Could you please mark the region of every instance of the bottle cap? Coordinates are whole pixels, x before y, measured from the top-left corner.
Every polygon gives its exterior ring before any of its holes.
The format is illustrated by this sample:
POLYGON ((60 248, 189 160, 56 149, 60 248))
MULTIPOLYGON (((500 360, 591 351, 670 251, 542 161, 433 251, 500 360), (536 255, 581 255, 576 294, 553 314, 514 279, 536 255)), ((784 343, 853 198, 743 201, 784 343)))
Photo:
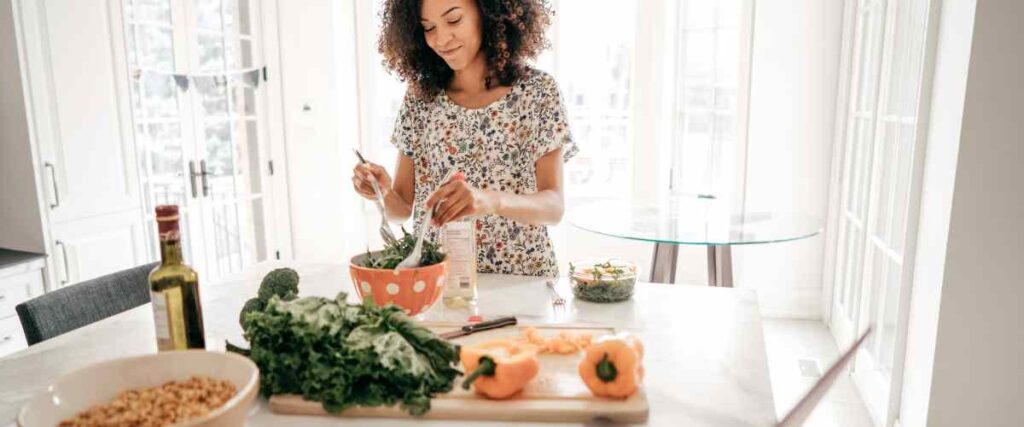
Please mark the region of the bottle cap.
POLYGON ((179 209, 177 205, 159 205, 155 207, 156 215, 156 219, 159 237, 160 241, 172 241, 180 239, 179 226, 179 209))
POLYGON ((179 209, 177 205, 159 205, 155 207, 156 219, 158 222, 171 221, 177 221, 179 218, 179 209))

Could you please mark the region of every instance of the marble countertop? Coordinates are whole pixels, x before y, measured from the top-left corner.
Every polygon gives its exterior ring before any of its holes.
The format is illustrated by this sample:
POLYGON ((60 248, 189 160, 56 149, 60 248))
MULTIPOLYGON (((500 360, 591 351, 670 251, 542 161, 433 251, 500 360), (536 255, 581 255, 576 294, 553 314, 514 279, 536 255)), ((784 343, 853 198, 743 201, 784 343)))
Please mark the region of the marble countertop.
POLYGON ((0 269, 15 265, 33 261, 39 259, 45 258, 46 255, 37 253, 21 251, 12 249, 0 248, 0 269))
MULTIPOLYGON (((564 310, 554 311, 542 278, 517 276, 481 275, 478 304, 472 309, 449 309, 440 302, 423 316, 425 320, 462 322, 473 313, 489 318, 504 315, 516 315, 522 323, 589 322, 614 326, 640 336, 645 342, 646 390, 650 407, 649 425, 694 426, 770 426, 776 421, 756 294, 751 290, 639 283, 632 300, 614 304, 591 303, 573 300, 566 281, 559 284, 559 291, 568 301, 564 310)), ((96 362, 156 351, 150 308, 147 304, 44 342, 0 360, 0 425, 13 423, 22 404, 62 374, 96 362)), ((270 262, 257 265, 231 278, 201 285, 208 349, 223 350, 225 339, 243 344, 237 315, 245 300, 255 294, 261 277, 268 271, 286 264, 301 273, 300 294, 330 296, 351 289, 346 265, 270 262)), ((458 423, 447 421, 367 419, 283 416, 270 413, 264 400, 260 398, 246 425, 255 426, 298 425, 311 426, 344 425, 449 425, 458 423)), ((471 425, 524 425, 519 423, 475 423, 471 425)))

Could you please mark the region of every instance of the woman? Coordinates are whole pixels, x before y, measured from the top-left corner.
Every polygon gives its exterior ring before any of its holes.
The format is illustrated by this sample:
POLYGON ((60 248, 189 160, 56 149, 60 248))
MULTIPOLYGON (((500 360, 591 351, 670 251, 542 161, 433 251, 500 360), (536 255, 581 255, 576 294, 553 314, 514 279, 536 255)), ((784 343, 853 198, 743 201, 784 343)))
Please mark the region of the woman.
MULTIPOLYGON (((377 180, 384 195, 386 211, 391 221, 402 222, 414 211, 417 230, 427 209, 435 209, 432 220, 434 227, 471 217, 476 223, 478 272, 556 277, 559 272, 546 226, 559 223, 564 212, 562 163, 576 153, 558 88, 552 77, 525 64, 547 45, 544 35, 551 14, 543 0, 385 0, 382 16, 383 21, 379 47, 387 67, 409 85, 390 140, 399 150, 394 180, 383 167, 375 164, 357 165, 352 176, 356 192, 368 199, 375 198, 370 180, 377 180), (440 182, 451 170, 462 171, 465 179, 440 182)), ((436 227, 428 234, 436 240, 436 227)))

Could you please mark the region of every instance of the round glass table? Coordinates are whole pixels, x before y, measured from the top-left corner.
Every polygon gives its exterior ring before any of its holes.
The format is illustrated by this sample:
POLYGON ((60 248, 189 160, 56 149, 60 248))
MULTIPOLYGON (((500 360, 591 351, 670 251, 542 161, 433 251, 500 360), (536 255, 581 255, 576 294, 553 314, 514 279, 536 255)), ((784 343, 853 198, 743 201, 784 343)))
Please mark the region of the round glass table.
POLYGON ((710 286, 733 286, 731 248, 735 245, 766 244, 797 240, 814 236, 822 231, 822 222, 810 215, 786 212, 750 212, 736 215, 732 206, 717 200, 692 197, 673 197, 658 203, 640 204, 627 200, 607 200, 580 206, 570 211, 567 216, 568 222, 580 229, 608 236, 655 243, 649 281, 657 283, 674 283, 679 245, 701 245, 707 247, 708 276, 710 286))

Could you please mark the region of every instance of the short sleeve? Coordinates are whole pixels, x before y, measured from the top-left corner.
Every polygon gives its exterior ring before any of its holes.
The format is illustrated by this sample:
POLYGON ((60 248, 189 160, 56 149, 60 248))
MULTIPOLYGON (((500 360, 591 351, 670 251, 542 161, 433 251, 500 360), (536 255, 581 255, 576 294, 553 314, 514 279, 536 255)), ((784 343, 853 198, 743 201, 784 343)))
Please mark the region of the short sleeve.
POLYGON ((567 113, 563 99, 554 78, 547 74, 538 71, 535 89, 531 95, 536 98, 532 103, 536 106, 534 110, 534 121, 533 138, 530 149, 534 154, 534 161, 555 150, 563 148, 563 161, 567 162, 580 151, 574 141, 569 127, 567 113))
POLYGON ((391 144, 397 148, 399 152, 410 158, 414 158, 419 150, 420 131, 419 120, 420 101, 413 95, 411 90, 407 90, 405 97, 399 111, 395 122, 391 140, 391 144))

